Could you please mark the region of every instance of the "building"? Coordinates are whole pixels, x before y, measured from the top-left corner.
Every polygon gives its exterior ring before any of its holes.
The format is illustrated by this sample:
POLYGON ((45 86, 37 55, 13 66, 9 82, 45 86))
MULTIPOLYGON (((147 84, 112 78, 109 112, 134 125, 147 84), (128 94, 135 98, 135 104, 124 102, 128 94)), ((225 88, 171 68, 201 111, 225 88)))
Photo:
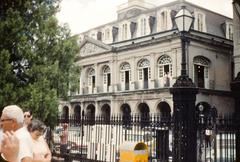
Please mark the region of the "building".
MULTIPOLYGON (((231 88, 235 98, 235 115, 238 120, 240 116, 240 76, 240 24, 240 2, 236 0, 233 0, 233 15, 234 33, 234 78, 232 83, 231 84, 231 88)), ((240 159, 240 139, 240 135, 239 130, 238 133, 236 135, 236 159, 240 159)), ((238 121, 237 123, 239 123, 238 121)))
MULTIPOLYGON (((195 18, 192 27, 188 35, 187 52, 187 71, 189 76, 199 89, 196 102, 196 110, 200 104, 204 106, 203 112, 207 112, 212 106, 216 107, 219 114, 234 113, 234 99, 231 93, 230 86, 233 76, 233 23, 232 19, 183 0, 179 0, 160 6, 155 6, 143 0, 128 0, 127 3, 119 6, 117 11, 118 17, 116 21, 91 29, 79 35, 80 43, 80 52, 76 63, 81 66, 80 87, 75 93, 71 93, 72 99, 70 102, 60 102, 59 111, 65 116, 73 114, 80 117, 82 115, 91 117, 101 115, 108 119, 114 114, 128 115, 135 114, 154 114, 159 113, 161 117, 168 116, 172 114, 173 105, 172 96, 168 90, 175 82, 181 71, 181 43, 178 31, 174 21, 175 16, 182 6, 186 6, 195 18)), ((234 56, 235 62, 239 62, 239 56, 234 56)))
POLYGON ((240 2, 238 1, 234 1, 233 4, 233 17, 234 17, 233 21, 234 25, 233 24, 234 28, 234 34, 235 32, 234 37, 234 61, 235 65, 234 70, 234 77, 238 77, 237 76, 240 72, 240 24, 239 26, 240 22, 240 2))

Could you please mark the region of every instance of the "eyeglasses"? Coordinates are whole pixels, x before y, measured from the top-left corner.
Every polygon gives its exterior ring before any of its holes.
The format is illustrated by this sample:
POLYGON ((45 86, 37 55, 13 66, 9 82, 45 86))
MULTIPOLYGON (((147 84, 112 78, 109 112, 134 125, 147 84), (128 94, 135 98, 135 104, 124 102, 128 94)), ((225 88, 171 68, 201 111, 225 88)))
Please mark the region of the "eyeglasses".
POLYGON ((14 119, 1 119, 0 121, 1 123, 7 121, 12 121, 14 119))
POLYGON ((25 117, 29 118, 32 116, 30 115, 24 115, 24 118, 27 118, 25 117))

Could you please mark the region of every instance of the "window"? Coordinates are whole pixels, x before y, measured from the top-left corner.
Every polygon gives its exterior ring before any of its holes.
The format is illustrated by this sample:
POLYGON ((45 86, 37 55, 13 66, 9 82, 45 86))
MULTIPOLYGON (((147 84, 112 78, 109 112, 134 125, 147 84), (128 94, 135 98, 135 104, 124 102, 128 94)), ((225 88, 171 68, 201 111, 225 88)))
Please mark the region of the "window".
POLYGON ((198 12, 200 11, 195 11, 194 17, 195 15, 194 25, 194 29, 201 32, 206 32, 206 28, 205 17, 204 13, 198 12))
POLYGON ((123 63, 120 67, 120 72, 121 82, 124 83, 125 87, 125 90, 129 90, 129 84, 131 80, 131 73, 130 64, 125 62, 126 63, 123 63))
POLYGON ((202 14, 198 14, 197 17, 197 30, 199 31, 203 31, 203 15, 202 14))
POLYGON ((148 88, 148 81, 151 77, 150 63, 149 60, 145 59, 143 59, 139 61, 138 66, 138 76, 139 80, 143 81, 143 88, 146 89, 148 88))
POLYGON ((233 24, 231 23, 226 23, 226 38, 232 40, 233 40, 233 24))
POLYGON ((108 77, 107 77, 109 73, 110 75, 110 70, 109 66, 105 66, 103 69, 103 77, 104 75, 103 79, 104 77, 103 82, 105 84, 107 84, 108 77))
POLYGON ((161 26, 162 31, 163 30, 167 30, 167 11, 163 11, 162 13, 161 11, 161 20, 160 18, 161 26))
POLYGON ((128 33, 127 30, 127 24, 123 24, 122 27, 122 40, 126 40, 127 38, 128 33))
POLYGON ((158 12, 157 15, 157 24, 156 29, 157 27, 157 32, 165 31, 168 30, 172 29, 173 25, 171 14, 171 10, 168 8, 164 8, 158 12))
POLYGON ((96 36, 94 32, 92 35, 91 33, 91 38, 96 38, 94 37, 96 36))
POLYGON ((109 91, 109 87, 111 84, 111 75, 109 66, 106 66, 106 64, 103 68, 103 86, 107 87, 106 88, 106 91, 109 91))
POLYGON ((104 39, 105 39, 105 33, 103 31, 102 34, 101 38, 104 39))
POLYGON ((140 22, 141 30, 141 36, 147 35, 146 34, 146 19, 144 18, 142 18, 140 22))
POLYGON ((164 55, 160 57, 158 63, 158 74, 159 78, 161 78, 167 75, 170 76, 172 76, 172 61, 170 57, 166 55, 164 55))
POLYGON ((197 86, 197 87, 204 88, 209 88, 209 70, 210 62, 207 58, 200 56, 196 56, 198 57, 195 57, 193 61, 194 65, 194 81, 197 86))
POLYGON ((93 89, 95 86, 95 71, 92 67, 90 70, 89 68, 88 77, 88 85, 92 87, 93 89))
MULTIPOLYGON (((148 70, 149 68, 150 69, 150 64, 149 60, 145 59, 141 59, 143 60, 140 60, 138 64, 139 72, 139 80, 142 80, 143 78, 144 73, 143 75, 144 69, 147 69, 147 70, 147 73, 151 72, 149 71, 151 70, 148 70)), ((146 78, 149 78, 149 75, 147 75, 148 77, 146 78)))
POLYGON ((105 32, 105 40, 109 40, 110 38, 110 29, 106 29, 105 32))

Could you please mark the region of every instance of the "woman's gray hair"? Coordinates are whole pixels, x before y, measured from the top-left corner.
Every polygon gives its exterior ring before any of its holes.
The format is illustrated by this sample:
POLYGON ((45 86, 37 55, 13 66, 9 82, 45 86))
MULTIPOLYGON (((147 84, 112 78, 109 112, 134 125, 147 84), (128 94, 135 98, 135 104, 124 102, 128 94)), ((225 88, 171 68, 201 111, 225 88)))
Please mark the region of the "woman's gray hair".
POLYGON ((23 124, 24 119, 24 115, 22 110, 19 106, 15 105, 11 105, 4 107, 4 109, 2 110, 2 114, 3 114, 12 119, 14 119, 18 122, 16 123, 23 124))
POLYGON ((44 131, 46 128, 45 124, 41 121, 37 119, 33 119, 29 125, 27 127, 28 131, 31 132, 37 131, 41 132, 45 132, 44 131))

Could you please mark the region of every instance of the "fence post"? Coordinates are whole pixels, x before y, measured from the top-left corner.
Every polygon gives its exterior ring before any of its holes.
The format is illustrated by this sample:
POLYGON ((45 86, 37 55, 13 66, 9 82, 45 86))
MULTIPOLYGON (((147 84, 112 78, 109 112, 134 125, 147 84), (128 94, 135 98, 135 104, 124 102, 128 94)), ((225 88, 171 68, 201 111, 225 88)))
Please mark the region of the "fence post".
POLYGON ((170 91, 173 95, 173 101, 174 105, 173 110, 173 145, 173 162, 197 162, 197 143, 196 112, 195 103, 196 99, 196 95, 198 92, 198 90, 192 82, 192 80, 186 76, 180 76, 177 80, 176 82, 170 90, 170 91))
POLYGON ((231 89, 233 93, 235 101, 235 119, 237 120, 236 125, 236 149, 235 147, 236 151, 236 162, 240 162, 240 128, 239 130, 240 122, 240 71, 237 76, 233 81, 231 84, 231 89))

